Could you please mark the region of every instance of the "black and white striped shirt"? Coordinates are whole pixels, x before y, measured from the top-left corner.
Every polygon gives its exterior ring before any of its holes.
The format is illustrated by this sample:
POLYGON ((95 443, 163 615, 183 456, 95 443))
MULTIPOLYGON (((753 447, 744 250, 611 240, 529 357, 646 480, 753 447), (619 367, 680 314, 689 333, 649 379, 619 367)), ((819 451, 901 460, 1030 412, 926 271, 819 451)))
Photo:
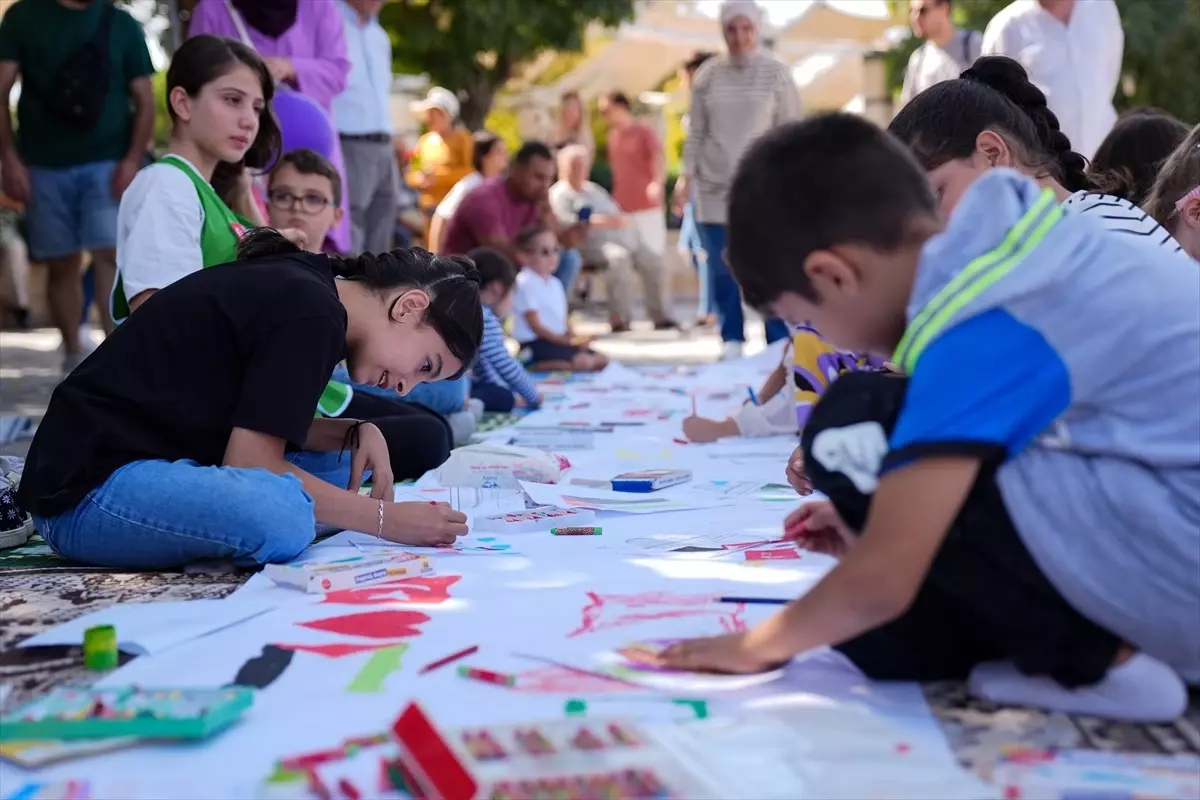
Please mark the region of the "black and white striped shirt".
POLYGON ((1078 191, 1062 203, 1063 210, 1072 214, 1086 214, 1101 221, 1104 226, 1113 232, 1141 238, 1148 244, 1162 248, 1186 257, 1181 245, 1155 220, 1144 211, 1126 199, 1111 195, 1078 191))

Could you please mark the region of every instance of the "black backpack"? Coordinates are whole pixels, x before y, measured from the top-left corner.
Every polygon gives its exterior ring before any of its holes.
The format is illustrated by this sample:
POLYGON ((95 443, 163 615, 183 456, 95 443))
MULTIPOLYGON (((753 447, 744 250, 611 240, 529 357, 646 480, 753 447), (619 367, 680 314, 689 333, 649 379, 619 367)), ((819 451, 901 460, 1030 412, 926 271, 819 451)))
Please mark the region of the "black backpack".
MULTIPOLYGON (((35 93, 45 108, 62 123, 77 129, 91 129, 97 124, 103 112, 110 87, 111 60, 109 50, 110 31, 116 12, 110 0, 104 0, 97 29, 92 38, 84 43, 64 61, 46 85, 35 88, 35 93)), ((24 82, 34 88, 28 79, 24 82)))

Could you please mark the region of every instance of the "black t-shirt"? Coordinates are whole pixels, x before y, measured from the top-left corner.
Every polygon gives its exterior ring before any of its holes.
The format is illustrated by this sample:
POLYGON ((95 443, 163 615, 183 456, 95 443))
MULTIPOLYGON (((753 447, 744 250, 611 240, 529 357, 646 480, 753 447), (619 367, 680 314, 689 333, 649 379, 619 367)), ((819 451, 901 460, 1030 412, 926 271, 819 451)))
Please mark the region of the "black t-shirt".
POLYGON ((347 316, 339 299, 328 257, 314 254, 288 254, 206 268, 181 279, 153 295, 56 388, 30 448, 17 499, 26 511, 49 518, 70 510, 119 468, 136 460, 192 460, 203 466, 221 465, 232 428, 239 427, 282 438, 295 448, 306 440, 319 397, 336 364, 344 358, 347 316))

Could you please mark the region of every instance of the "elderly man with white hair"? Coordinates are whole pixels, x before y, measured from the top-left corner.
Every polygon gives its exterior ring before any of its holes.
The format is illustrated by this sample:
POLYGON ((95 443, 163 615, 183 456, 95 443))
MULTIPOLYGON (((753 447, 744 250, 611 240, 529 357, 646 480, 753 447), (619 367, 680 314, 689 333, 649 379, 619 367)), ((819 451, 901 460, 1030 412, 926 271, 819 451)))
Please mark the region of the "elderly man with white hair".
POLYGON ((558 181, 549 189, 549 203, 557 219, 564 224, 573 224, 583 217, 588 219, 588 233, 579 249, 584 263, 604 267, 609 299, 610 323, 614 332, 628 331, 632 316, 635 270, 642 278, 648 314, 658 330, 678 327, 667 315, 666 300, 667 287, 663 260, 641 241, 636 229, 611 195, 601 186, 588 180, 591 167, 591 153, 584 145, 574 144, 563 148, 558 155, 558 181))
MULTIPOLYGON (((674 189, 683 198, 692 190, 695 218, 710 272, 710 292, 717 309, 722 338, 725 344, 723 358, 740 358, 745 337, 740 291, 724 262, 728 193, 739 157, 756 138, 771 128, 800 116, 799 94, 788 66, 759 48, 759 33, 763 12, 753 0, 728 0, 720 5, 719 18, 728 51, 727 55, 711 58, 700 67, 693 80, 689 112, 690 120, 684 155, 684 175, 674 189)), ((768 342, 788 337, 787 326, 777 319, 767 321, 768 342)))

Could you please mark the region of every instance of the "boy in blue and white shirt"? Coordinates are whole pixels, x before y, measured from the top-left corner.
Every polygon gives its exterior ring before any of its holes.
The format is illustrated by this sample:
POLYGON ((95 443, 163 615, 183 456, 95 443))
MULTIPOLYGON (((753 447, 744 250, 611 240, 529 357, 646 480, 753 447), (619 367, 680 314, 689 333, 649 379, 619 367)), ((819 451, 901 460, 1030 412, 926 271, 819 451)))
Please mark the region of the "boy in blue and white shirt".
POLYGON ((509 412, 519 405, 536 409, 540 404, 541 398, 531 377, 520 363, 507 351, 501 318, 507 315, 512 302, 517 273, 515 266, 502 254, 490 248, 478 248, 467 254, 475 263, 480 273, 480 291, 483 308, 484 331, 480 348, 471 373, 471 397, 483 401, 485 412, 509 412))
POLYGON ((836 647, 871 678, 901 680, 967 679, 971 693, 991 701, 1133 721, 1173 720, 1188 704, 1183 679, 1200 680, 1200 271, 1179 269, 1178 255, 1109 232, 1092 216, 1064 214, 1052 193, 1011 169, 990 169, 970 186, 946 223, 922 170, 904 146, 861 117, 833 114, 777 127, 756 141, 742 158, 730 194, 728 262, 750 305, 789 320, 809 319, 837 345, 890 358, 905 374, 855 373, 835 380, 812 411, 801 440, 807 476, 828 501, 809 502, 792 514, 784 531, 803 546, 841 556, 838 566, 779 614, 745 633, 678 643, 660 654, 667 668, 754 673, 826 644, 836 647))

